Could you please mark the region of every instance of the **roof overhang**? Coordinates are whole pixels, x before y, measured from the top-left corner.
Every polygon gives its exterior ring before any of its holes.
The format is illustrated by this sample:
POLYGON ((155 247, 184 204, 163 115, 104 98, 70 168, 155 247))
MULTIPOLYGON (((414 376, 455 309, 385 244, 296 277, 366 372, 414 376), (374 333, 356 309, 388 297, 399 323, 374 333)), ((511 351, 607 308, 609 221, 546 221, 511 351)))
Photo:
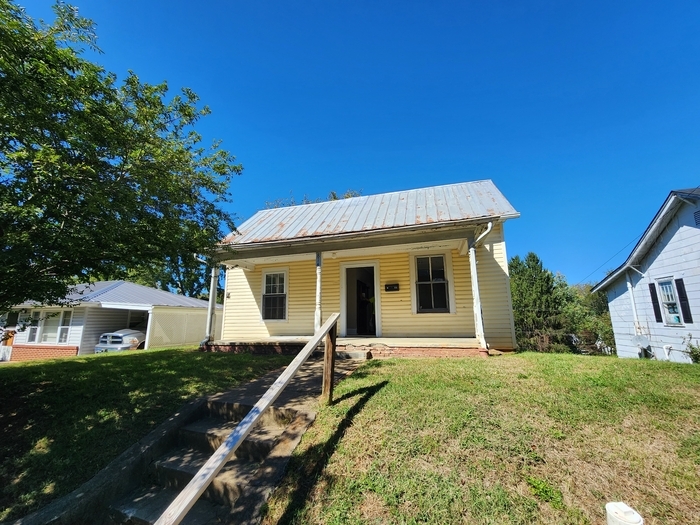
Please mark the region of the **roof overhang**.
POLYGON ((689 193, 679 192, 671 192, 671 193, 655 216, 630 254, 625 262, 620 266, 611 272, 590 290, 594 292, 605 289, 619 278, 627 271, 639 265, 639 264, 682 205, 690 201, 694 202, 698 200, 698 195, 689 193))
POLYGON ((252 258, 273 257, 331 251, 338 252, 346 250, 403 244, 460 239, 471 239, 477 226, 490 222, 503 222, 508 219, 519 217, 517 213, 504 216, 491 216, 446 223, 434 223, 379 230, 371 230, 341 234, 299 238, 255 243, 221 245, 217 251, 216 257, 220 262, 242 260, 252 258))

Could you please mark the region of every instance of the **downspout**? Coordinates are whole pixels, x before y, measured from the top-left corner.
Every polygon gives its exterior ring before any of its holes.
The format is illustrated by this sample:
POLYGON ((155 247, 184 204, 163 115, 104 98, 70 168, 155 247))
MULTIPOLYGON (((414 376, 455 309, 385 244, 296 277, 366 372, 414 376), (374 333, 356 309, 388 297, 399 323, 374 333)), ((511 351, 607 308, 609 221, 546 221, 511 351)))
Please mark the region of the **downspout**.
POLYGON ((475 334, 481 348, 488 349, 487 343, 485 339, 485 334, 478 282, 476 254, 476 248, 491 231, 493 227, 493 222, 488 222, 486 230, 475 239, 469 246, 469 254, 471 281, 472 287, 473 305, 475 325, 475 334))
POLYGON ((629 271, 625 272, 627 287, 628 291, 630 295, 630 301, 632 310, 634 326, 635 331, 635 335, 641 335, 642 333, 641 327, 639 321, 638 314, 634 297, 634 286, 631 280, 629 271))
POLYGON ((215 314, 218 283, 218 279, 220 270, 219 265, 215 263, 212 270, 209 292, 209 299, 207 317, 206 330, 205 339, 200 344, 200 346, 206 346, 214 339, 215 319, 215 314))
POLYGON ((314 325, 314 334, 321 328, 322 312, 321 308, 322 292, 321 286, 322 280, 322 252, 316 252, 316 293, 315 302, 314 325))

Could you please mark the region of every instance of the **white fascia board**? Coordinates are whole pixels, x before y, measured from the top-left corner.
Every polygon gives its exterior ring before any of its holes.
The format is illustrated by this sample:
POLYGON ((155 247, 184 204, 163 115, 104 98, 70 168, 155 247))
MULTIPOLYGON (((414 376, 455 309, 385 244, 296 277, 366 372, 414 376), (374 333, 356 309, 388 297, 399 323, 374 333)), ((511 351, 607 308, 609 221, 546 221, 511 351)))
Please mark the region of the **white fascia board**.
POLYGON ((150 312, 153 308, 152 305, 148 305, 132 303, 113 303, 103 302, 99 304, 101 304, 102 308, 113 309, 133 310, 140 311, 146 311, 150 312))
POLYGON ((671 194, 654 218, 624 263, 612 272, 592 288, 591 291, 595 292, 606 288, 623 275, 623 273, 640 262, 658 238, 661 233, 675 214, 684 201, 676 195, 671 194))
MULTIPOLYGON (((208 306, 199 307, 197 306, 176 306, 158 305, 154 305, 152 308, 153 311, 162 312, 170 312, 168 311, 177 312, 181 312, 185 311, 190 310, 197 312, 207 312, 208 306)), ((217 311, 219 308, 223 308, 223 306, 219 304, 216 305, 217 311)))

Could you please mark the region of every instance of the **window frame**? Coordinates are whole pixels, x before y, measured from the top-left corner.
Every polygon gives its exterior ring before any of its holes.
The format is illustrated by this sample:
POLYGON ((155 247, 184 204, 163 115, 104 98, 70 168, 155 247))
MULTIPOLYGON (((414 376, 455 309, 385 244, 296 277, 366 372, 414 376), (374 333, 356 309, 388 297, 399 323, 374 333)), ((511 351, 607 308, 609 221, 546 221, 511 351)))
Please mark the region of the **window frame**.
POLYGON ((658 300, 663 319, 663 324, 666 326, 683 326, 684 322, 680 307, 680 303, 675 283, 673 277, 664 277, 655 279, 658 292, 658 300), (668 284, 669 288, 673 295, 672 300, 666 300, 666 295, 662 284, 668 284), (675 305, 676 312, 671 314, 669 305, 673 305, 675 305), (678 321, 672 320, 672 316, 677 317, 678 321))
POLYGON ((454 276, 451 251, 427 250, 423 253, 412 253, 410 257, 410 276, 411 302, 412 314, 421 316, 426 315, 456 315, 457 311, 456 305, 454 276), (445 274, 448 310, 437 310, 419 311, 418 306, 419 302, 418 295, 418 283, 417 260, 418 258, 442 256, 443 260, 445 274))
POLYGON ((70 340, 71 331, 74 314, 73 309, 62 309, 60 310, 32 310, 26 314, 23 322, 28 323, 26 342, 28 344, 57 345, 68 345, 70 340), (58 323, 54 340, 50 341, 41 341, 44 334, 44 324, 49 315, 54 316, 51 314, 58 314, 58 323), (65 340, 61 342, 61 334, 65 332, 65 340), (64 324, 66 317, 66 313, 68 317, 68 324, 64 324))
POLYGON ((262 270, 260 304, 260 318, 263 323, 281 323, 288 322, 289 318, 289 273, 288 268, 284 267, 285 268, 271 268, 262 270), (284 295, 285 300, 284 309, 284 317, 279 319, 269 319, 265 318, 265 295, 273 295, 277 296, 284 295), (284 275, 284 294, 266 294, 266 285, 267 275, 280 274, 284 275))

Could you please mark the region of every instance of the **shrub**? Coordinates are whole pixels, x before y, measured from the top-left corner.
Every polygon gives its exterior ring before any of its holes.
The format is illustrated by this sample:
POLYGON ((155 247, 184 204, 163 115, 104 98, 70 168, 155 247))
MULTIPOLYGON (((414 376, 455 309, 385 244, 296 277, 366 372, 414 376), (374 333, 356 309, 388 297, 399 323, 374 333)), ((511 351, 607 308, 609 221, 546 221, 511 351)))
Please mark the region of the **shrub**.
POLYGON ((568 346, 566 344, 558 343, 552 343, 549 348, 548 351, 552 353, 571 353, 572 349, 568 346))
POLYGON ((683 338, 683 342, 685 343, 686 347, 686 351, 690 357, 693 363, 700 363, 700 343, 693 343, 692 338, 692 333, 689 333, 688 336, 683 338))

